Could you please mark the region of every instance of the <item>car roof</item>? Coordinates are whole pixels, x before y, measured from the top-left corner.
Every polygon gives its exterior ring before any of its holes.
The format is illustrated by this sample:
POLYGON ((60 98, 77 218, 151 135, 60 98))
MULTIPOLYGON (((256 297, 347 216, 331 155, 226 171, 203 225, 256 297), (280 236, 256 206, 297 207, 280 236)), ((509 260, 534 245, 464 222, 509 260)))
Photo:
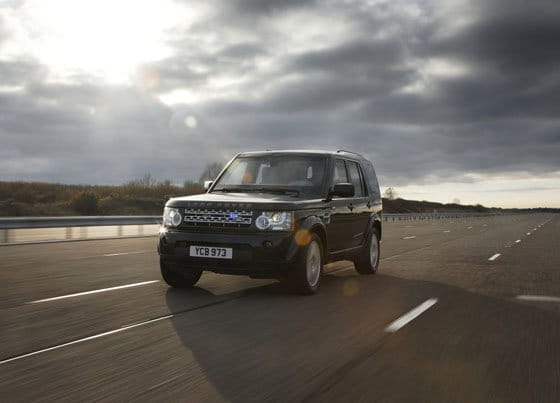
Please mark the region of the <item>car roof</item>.
POLYGON ((351 151, 343 150, 331 151, 327 150, 305 149, 286 149, 284 150, 269 150, 257 151, 243 152, 237 155, 242 157, 249 156, 262 156, 266 155, 289 154, 314 155, 326 155, 350 157, 356 159, 366 160, 366 158, 360 154, 351 151))

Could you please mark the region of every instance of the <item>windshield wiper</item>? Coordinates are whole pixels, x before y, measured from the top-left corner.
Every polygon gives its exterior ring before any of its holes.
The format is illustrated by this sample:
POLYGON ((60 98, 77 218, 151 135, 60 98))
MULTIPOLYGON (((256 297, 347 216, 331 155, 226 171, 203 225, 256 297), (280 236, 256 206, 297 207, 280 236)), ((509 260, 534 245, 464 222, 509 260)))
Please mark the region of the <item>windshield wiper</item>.
POLYGON ((289 188, 275 188, 263 187, 260 187, 256 188, 251 188, 255 191, 266 192, 284 194, 288 194, 293 193, 291 194, 299 195, 300 191, 295 189, 289 188))
POLYGON ((260 187, 256 187, 250 186, 252 187, 242 188, 235 187, 229 188, 225 188, 213 189, 213 191, 232 192, 266 192, 282 194, 290 194, 299 195, 299 190, 287 188, 278 188, 260 187))
POLYGON ((230 192, 244 192, 248 190, 244 188, 220 188, 218 189, 213 189, 213 191, 230 192))

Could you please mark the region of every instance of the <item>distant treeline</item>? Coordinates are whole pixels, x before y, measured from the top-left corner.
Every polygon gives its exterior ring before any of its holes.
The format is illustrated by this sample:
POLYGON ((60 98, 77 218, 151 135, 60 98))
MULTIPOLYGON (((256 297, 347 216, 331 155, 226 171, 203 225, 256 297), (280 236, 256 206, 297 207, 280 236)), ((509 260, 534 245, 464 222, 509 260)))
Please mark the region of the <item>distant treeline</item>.
MULTIPOLYGON (((174 185, 170 181, 158 182, 147 174, 143 179, 116 186, 69 185, 32 182, 0 182, 0 216, 57 216, 82 215, 161 215, 164 203, 171 197, 196 194, 204 192, 201 182, 186 182, 181 186, 174 185)), ((399 198, 389 199, 383 198, 383 209, 385 213, 417 213, 450 212, 549 212, 560 213, 560 209, 550 208, 526 209, 511 209, 489 208, 479 205, 444 204, 435 202, 407 200, 399 198)))
POLYGON ((171 197, 202 193, 204 188, 197 182, 185 182, 183 186, 172 185, 170 181, 158 182, 145 179, 131 182, 118 186, 69 185, 31 182, 0 182, 0 216, 57 216, 80 215, 156 215, 161 214, 164 203, 171 197))
POLYGON ((436 202, 407 200, 399 198, 393 199, 389 199, 383 198, 383 211, 386 213, 431 213, 435 212, 446 213, 456 213, 458 212, 473 213, 479 212, 484 213, 504 213, 515 212, 519 213, 530 212, 549 212, 560 213, 560 208, 543 208, 521 209, 513 209, 491 208, 486 207, 479 204, 475 205, 465 205, 454 203, 444 204, 436 202))

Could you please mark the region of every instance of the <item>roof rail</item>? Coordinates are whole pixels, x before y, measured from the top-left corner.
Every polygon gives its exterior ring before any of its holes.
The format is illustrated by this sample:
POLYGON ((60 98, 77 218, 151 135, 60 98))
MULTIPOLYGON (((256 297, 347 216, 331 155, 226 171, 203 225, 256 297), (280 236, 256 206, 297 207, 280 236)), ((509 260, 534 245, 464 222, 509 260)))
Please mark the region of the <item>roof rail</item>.
POLYGON ((344 153, 348 153, 360 156, 360 157, 365 158, 360 154, 355 152, 342 149, 340 149, 335 152, 339 153, 344 152, 344 153))

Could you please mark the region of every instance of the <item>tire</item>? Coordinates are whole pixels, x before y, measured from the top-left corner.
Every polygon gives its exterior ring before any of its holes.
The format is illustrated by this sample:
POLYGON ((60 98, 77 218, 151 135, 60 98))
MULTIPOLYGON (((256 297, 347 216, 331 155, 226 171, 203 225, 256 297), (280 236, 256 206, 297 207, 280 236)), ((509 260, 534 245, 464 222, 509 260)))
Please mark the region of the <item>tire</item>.
POLYGON ((376 273, 379 265, 380 253, 379 234, 377 229, 373 228, 368 237, 366 245, 359 255, 354 261, 356 271, 360 274, 369 275, 376 273))
POLYGON ((324 257, 323 256, 323 247, 320 239, 317 234, 312 233, 310 242, 305 246, 302 249, 295 267, 289 272, 287 280, 290 287, 296 294, 309 295, 316 293, 319 287, 323 270, 324 257))
POLYGON ((189 288, 195 285, 200 278, 202 274, 202 270, 195 269, 181 268, 181 266, 175 265, 172 263, 166 262, 160 259, 160 267, 162 276, 165 282, 170 286, 176 288, 189 288))

